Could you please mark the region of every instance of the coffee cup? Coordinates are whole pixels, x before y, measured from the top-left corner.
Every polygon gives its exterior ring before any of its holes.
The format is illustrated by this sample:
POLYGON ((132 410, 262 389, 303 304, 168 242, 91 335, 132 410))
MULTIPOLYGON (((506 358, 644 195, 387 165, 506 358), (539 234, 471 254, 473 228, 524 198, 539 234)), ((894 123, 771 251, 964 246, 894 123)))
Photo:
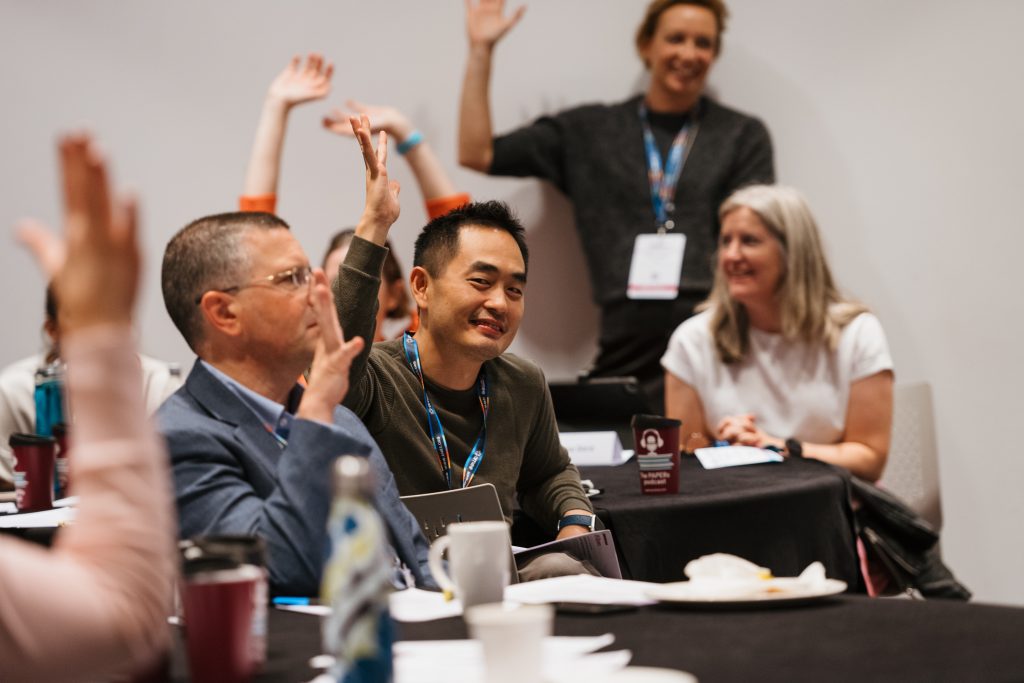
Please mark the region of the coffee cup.
POLYGON ((643 494, 658 494, 677 493, 679 489, 680 450, 680 435, 681 421, 660 416, 648 415, 635 415, 632 420, 636 460, 639 468, 641 489, 643 494))
POLYGON ((51 437, 19 433, 10 435, 9 442, 14 458, 14 476, 16 492, 16 505, 19 511, 26 512, 47 510, 53 507, 55 448, 56 441, 51 437))
POLYGON ((484 661, 484 683, 540 683, 543 679, 543 644, 546 637, 551 635, 554 611, 551 605, 511 605, 490 604, 476 606, 466 610, 465 617, 471 637, 481 643, 484 661))
POLYGON ((486 603, 499 603, 503 601, 505 587, 510 583, 510 565, 509 558, 510 540, 507 523, 499 521, 479 521, 475 522, 454 523, 447 526, 447 534, 435 540, 431 546, 428 559, 431 573, 441 588, 449 595, 453 594, 461 600, 463 608, 486 603), (448 550, 448 564, 451 570, 451 576, 446 572, 441 557, 448 550))
MULTIPOLYGON (((267 607, 269 600, 269 582, 266 570, 266 545, 264 540, 257 536, 224 534, 191 537, 178 543, 182 561, 182 571, 187 580, 191 575, 212 570, 232 569, 246 565, 254 566, 260 569, 261 575, 257 581, 253 595, 253 608, 249 642, 250 656, 257 671, 262 669, 266 661, 267 607)), ((184 619, 184 610, 179 597, 177 614, 184 619)))
POLYGON ((258 672, 258 663, 253 656, 252 628, 255 605, 260 584, 265 580, 263 568, 248 564, 229 568, 216 568, 218 563, 210 562, 210 568, 185 575, 181 589, 181 598, 184 616, 184 630, 190 675, 192 683, 242 683, 251 679, 258 672))

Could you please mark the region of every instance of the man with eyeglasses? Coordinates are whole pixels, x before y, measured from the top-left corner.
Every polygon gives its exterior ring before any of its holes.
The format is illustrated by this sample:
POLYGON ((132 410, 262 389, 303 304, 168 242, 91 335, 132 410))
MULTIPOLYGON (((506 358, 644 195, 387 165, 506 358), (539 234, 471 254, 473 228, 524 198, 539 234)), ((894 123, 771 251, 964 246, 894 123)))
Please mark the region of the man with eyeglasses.
POLYGON ((173 236, 163 256, 162 283, 164 302, 173 321, 198 358, 183 387, 166 401, 156 415, 171 454, 181 538, 219 534, 257 535, 266 541, 271 588, 276 594, 317 595, 327 546, 326 523, 332 494, 330 468, 338 454, 366 455, 373 465, 378 482, 376 502, 389 529, 392 546, 418 585, 432 585, 426 570, 427 545, 412 516, 399 499, 394 479, 373 439, 355 414, 339 405, 347 393, 349 365, 363 346, 362 338, 344 342, 324 271, 311 268, 304 252, 284 221, 268 213, 229 213, 200 218, 173 236), (308 367, 310 371, 306 388, 295 381, 308 367))

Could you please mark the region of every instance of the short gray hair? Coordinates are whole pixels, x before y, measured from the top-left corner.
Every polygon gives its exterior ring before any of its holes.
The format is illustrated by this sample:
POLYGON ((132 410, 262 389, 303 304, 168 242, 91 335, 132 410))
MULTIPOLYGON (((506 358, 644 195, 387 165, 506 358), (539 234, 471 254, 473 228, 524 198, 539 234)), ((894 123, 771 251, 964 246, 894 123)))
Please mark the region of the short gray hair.
POLYGON ((161 284, 165 306, 173 322, 194 352, 202 340, 204 328, 203 319, 197 300, 207 291, 236 286, 249 275, 251 263, 248 253, 241 243, 245 234, 251 230, 289 229, 289 225, 273 214, 260 212, 234 212, 208 216, 193 221, 180 230, 167 245, 162 263, 161 284))

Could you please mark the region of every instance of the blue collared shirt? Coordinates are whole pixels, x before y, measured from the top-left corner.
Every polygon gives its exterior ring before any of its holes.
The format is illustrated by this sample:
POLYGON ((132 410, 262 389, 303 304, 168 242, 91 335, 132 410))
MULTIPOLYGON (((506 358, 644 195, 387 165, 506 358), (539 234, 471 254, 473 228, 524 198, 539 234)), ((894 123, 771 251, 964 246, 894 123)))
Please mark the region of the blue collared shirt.
POLYGON ((275 436, 282 448, 290 433, 292 423, 294 416, 289 413, 284 406, 250 389, 203 360, 199 361, 215 377, 239 397, 242 402, 247 405, 270 433, 275 436))

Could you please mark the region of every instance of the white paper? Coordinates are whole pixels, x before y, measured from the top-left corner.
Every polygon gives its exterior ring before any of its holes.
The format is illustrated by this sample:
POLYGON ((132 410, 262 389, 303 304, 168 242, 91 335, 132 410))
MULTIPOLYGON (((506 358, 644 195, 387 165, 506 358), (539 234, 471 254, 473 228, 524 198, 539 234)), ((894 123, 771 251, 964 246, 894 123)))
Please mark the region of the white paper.
POLYGON ((14 514, 18 512, 17 508, 16 503, 12 502, 2 502, 0 505, 0 514, 14 514))
POLYGON ((559 602, 570 602, 596 604, 614 604, 649 605, 656 602, 647 597, 646 592, 653 584, 646 582, 621 580, 587 575, 575 575, 558 577, 516 584, 508 587, 505 594, 506 600, 526 604, 537 604, 559 602))
POLYGON ((683 233, 669 233, 665 234, 643 234, 637 235, 632 256, 627 288, 628 299, 659 299, 663 300, 674 299, 678 296, 679 283, 681 276, 686 237, 683 233))
POLYGON ((695 453, 702 466, 706 469, 711 469, 783 461, 783 456, 775 451, 747 446, 734 446, 728 446, 701 448, 696 449, 695 453))
POLYGON ((76 514, 75 508, 65 507, 38 512, 10 515, 0 518, 0 528, 54 528, 72 521, 76 514))
POLYGON ((427 591, 413 587, 392 593, 389 597, 389 607, 392 618, 398 621, 409 622, 420 622, 462 615, 462 608, 461 601, 457 598, 450 601, 445 600, 443 594, 439 592, 427 591))
POLYGON ((566 449, 573 464, 577 466, 606 465, 617 465, 622 463, 622 446, 617 433, 613 431, 587 431, 585 432, 559 432, 559 438, 561 443, 566 449))
POLYGON ((319 616, 327 616, 331 614, 331 607, 326 605, 275 605, 275 608, 282 611, 289 611, 319 616))
POLYGON ((59 499, 54 501, 53 505, 55 508, 68 507, 72 507, 78 505, 79 498, 76 494, 76 496, 71 496, 59 499))
MULTIPOLYGON (((483 652, 479 642, 472 640, 438 640, 434 641, 399 641, 394 644, 395 683, 449 683, 456 681, 471 683, 483 681, 483 652)), ((547 637, 544 642, 543 660, 543 672, 545 679, 554 679, 572 673, 584 680, 595 675, 609 673, 625 668, 632 654, 625 650, 594 654, 589 654, 615 641, 611 633, 596 637, 547 637)))
MULTIPOLYGON (((645 596, 652 583, 622 580, 586 575, 576 575, 551 578, 511 585, 505 589, 505 603, 510 604, 539 604, 560 602, 603 604, 651 605, 657 602, 645 596)), ((458 599, 446 601, 442 593, 414 588, 408 588, 391 594, 388 599, 391 617, 400 622, 421 622, 458 616, 462 615, 462 605, 458 599)), ((276 605, 277 609, 321 616, 330 614, 330 607, 322 605, 276 605)))

